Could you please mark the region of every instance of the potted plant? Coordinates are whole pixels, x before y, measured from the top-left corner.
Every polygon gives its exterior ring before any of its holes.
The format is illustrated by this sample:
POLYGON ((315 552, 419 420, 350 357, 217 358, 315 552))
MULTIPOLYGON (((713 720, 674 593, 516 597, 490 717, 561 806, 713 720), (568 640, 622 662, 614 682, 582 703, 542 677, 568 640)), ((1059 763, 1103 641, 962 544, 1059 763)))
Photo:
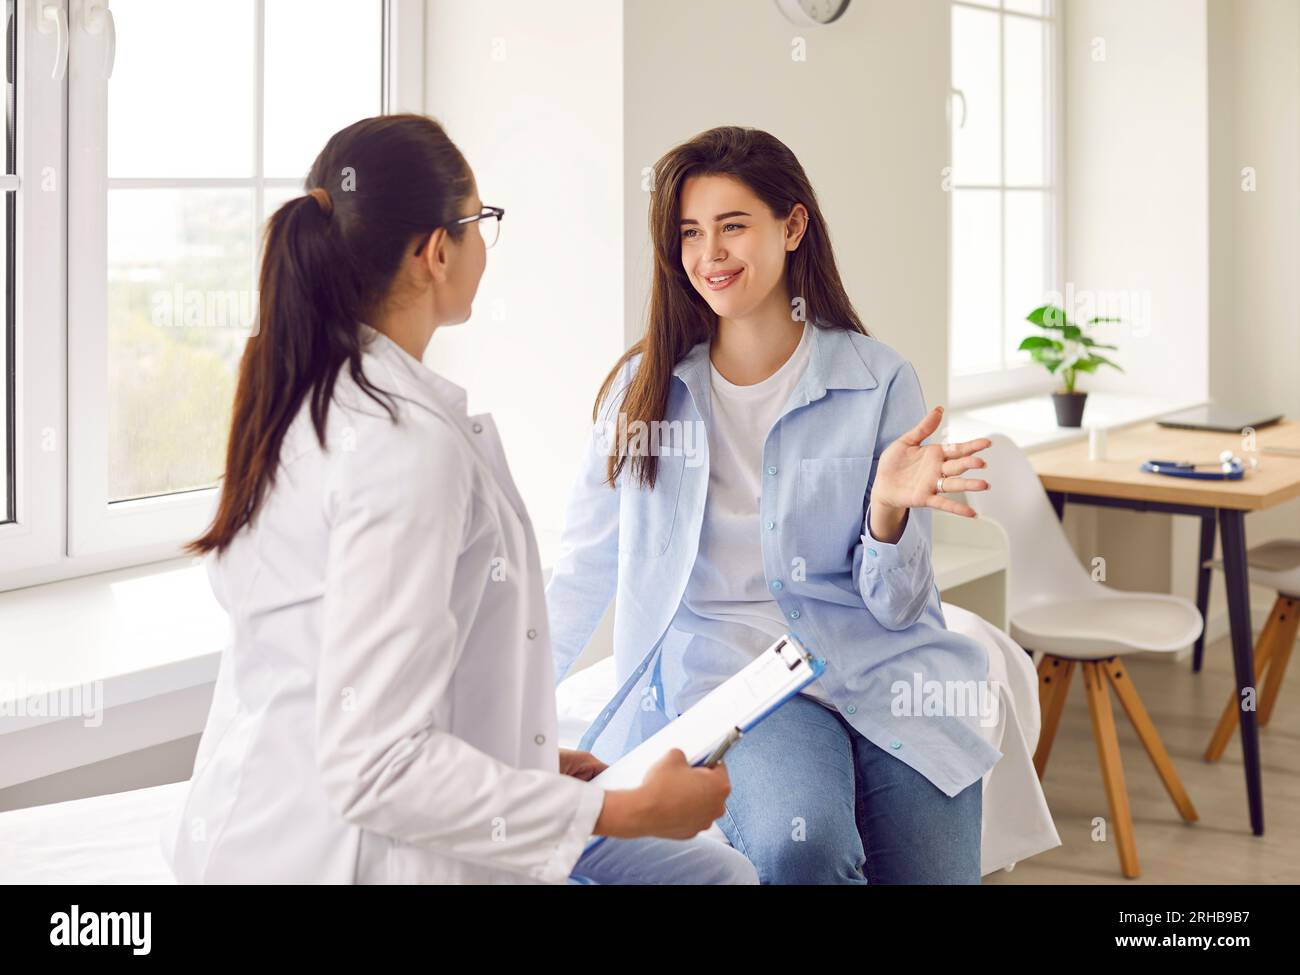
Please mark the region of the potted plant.
MULTIPOLYGON (((1117 349, 1114 345, 1101 344, 1086 335, 1083 328, 1070 322, 1064 310, 1054 305, 1042 305, 1028 314, 1026 320, 1047 331, 1049 335, 1032 335, 1024 339, 1018 348, 1030 352, 1031 357, 1053 374, 1061 377, 1063 388, 1052 394, 1058 425, 1064 427, 1080 427, 1087 394, 1075 390, 1077 373, 1093 373, 1099 366, 1106 365, 1124 371, 1115 362, 1095 353, 1095 349, 1117 349)), ((1105 322, 1120 322, 1118 318, 1096 316, 1088 320, 1087 326, 1105 322)))

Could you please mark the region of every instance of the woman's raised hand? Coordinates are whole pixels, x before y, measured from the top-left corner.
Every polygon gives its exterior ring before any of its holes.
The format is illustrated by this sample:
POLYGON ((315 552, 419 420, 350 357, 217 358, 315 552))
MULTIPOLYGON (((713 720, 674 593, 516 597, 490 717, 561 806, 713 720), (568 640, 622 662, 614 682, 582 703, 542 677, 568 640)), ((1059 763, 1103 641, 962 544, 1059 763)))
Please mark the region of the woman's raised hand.
POLYGON ((892 443, 880 457, 871 493, 872 506, 897 510, 915 507, 932 507, 966 517, 976 517, 976 512, 970 506, 947 497, 946 493, 988 490, 989 484, 985 480, 960 476, 971 469, 986 467, 986 462, 975 454, 991 445, 991 441, 985 438, 954 444, 922 444, 937 429, 942 417, 943 407, 935 407, 914 428, 892 443))

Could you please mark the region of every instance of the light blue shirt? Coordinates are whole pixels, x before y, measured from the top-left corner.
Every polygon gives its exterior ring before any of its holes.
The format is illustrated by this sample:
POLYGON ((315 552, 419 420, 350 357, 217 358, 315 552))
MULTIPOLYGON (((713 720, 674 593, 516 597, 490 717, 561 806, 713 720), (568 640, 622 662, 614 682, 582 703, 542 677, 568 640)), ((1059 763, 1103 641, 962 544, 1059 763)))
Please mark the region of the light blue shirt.
MULTIPOLYGON (((901 538, 892 545, 870 536, 868 501, 880 454, 928 413, 918 378, 912 365, 880 341, 848 330, 814 327, 810 363, 764 443, 760 526, 764 577, 792 632, 827 663, 819 684, 847 721, 862 735, 916 770, 951 797, 982 777, 1002 755, 980 732, 982 690, 989 668, 982 645, 947 629, 931 564, 932 508, 910 508, 901 538)), ((568 503, 560 550, 546 591, 557 681, 581 653, 615 595, 614 656, 619 689, 588 730, 581 746, 610 763, 671 720, 665 689, 684 684, 683 652, 693 635, 673 625, 698 553, 709 477, 707 436, 683 434, 682 451, 661 455, 654 489, 641 488, 625 466, 614 489, 605 484, 609 427, 622 389, 637 368, 639 356, 626 363, 602 407, 568 503)), ((664 419, 668 430, 709 429, 710 406, 708 341, 696 344, 673 369, 664 419)))
MULTIPOLYGON (((710 371, 711 414, 707 432, 709 459, 705 511, 697 553, 681 604, 670 626, 693 634, 680 660, 685 686, 664 686, 670 716, 688 710, 710 691, 748 665, 788 631, 790 623, 778 605, 765 577, 762 553, 762 532, 775 530, 775 522, 757 517, 764 486, 762 455, 766 437, 805 372, 812 350, 813 325, 805 325, 794 353, 771 375, 757 383, 735 386, 711 366, 710 371)), ((801 693, 835 709, 816 680, 801 693)))

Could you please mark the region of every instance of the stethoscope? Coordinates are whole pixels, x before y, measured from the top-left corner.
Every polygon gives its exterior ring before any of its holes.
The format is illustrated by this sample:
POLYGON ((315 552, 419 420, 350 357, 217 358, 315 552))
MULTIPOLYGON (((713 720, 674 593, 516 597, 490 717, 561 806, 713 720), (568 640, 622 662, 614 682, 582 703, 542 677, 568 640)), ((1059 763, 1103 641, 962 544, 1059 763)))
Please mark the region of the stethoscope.
POLYGON ((1253 470, 1259 467, 1258 457, 1251 456, 1248 461, 1244 461, 1229 450, 1225 450, 1220 454, 1217 462, 1203 463, 1155 459, 1144 462, 1141 466, 1141 471, 1170 476, 1210 480, 1237 480, 1242 479, 1247 469, 1253 470), (1213 470, 1202 470, 1198 468, 1213 468, 1213 470))

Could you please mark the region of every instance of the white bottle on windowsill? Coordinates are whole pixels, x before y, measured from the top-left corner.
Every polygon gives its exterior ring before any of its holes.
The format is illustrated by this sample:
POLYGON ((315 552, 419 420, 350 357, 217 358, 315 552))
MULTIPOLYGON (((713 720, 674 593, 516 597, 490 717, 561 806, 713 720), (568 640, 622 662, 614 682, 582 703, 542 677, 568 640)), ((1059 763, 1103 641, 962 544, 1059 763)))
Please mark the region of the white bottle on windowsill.
POLYGON ((1105 461, 1107 457, 1107 428, 1099 426, 1090 426, 1089 431, 1089 459, 1095 461, 1105 461))

